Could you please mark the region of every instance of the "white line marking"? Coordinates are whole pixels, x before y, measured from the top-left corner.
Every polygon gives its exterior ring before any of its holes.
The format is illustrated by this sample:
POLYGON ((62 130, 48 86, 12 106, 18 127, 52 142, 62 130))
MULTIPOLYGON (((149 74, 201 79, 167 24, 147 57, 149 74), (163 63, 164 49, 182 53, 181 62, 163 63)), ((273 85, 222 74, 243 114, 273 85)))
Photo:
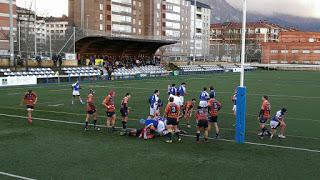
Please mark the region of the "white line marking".
POLYGON ((3 172, 0 171, 0 175, 8 176, 11 177, 19 179, 28 180, 34 180, 36 179, 21 176, 7 173, 3 172))
MULTIPOLYGON (((250 142, 245 142, 245 144, 270 147, 286 149, 302 151, 317 153, 320 153, 320 150, 316 150, 310 149, 293 147, 287 146, 283 146, 267 144, 258 143, 250 142)), ((70 121, 57 120, 44 118, 32 118, 35 120, 45 121, 61 123, 69 124, 84 125, 84 123, 82 123, 70 121)), ((1 112, 0 116, 12 117, 17 118, 21 118, 25 119, 28 117, 22 116, 6 114, 2 114, 1 112)), ((217 139, 221 141, 231 142, 235 142, 234 140, 222 139, 217 139)), ((194 137, 196 136, 189 135, 185 135, 183 136, 190 137, 194 137)), ((97 125, 100 127, 106 127, 103 125, 97 125)), ((116 127, 120 129, 122 127, 116 127)), ((211 138, 209 139, 213 139, 215 138, 211 138)), ((91 123, 90 125, 92 125, 91 123)))
POLYGON ((65 105, 63 104, 56 104, 54 105, 47 105, 51 107, 57 107, 65 105))

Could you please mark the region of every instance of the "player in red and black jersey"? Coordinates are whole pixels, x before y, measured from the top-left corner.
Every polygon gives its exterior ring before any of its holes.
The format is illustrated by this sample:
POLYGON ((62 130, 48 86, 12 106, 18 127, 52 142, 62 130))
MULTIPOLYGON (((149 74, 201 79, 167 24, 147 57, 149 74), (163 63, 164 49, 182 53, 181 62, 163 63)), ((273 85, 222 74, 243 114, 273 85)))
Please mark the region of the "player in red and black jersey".
POLYGON ((104 99, 102 105, 105 107, 107 116, 106 122, 106 126, 107 128, 111 127, 113 131, 114 129, 115 131, 115 123, 116 119, 115 108, 116 110, 114 100, 116 94, 115 91, 110 91, 106 97, 104 99))
POLYGON ((120 111, 122 118, 122 123, 123 131, 124 133, 127 129, 128 116, 129 112, 129 106, 128 108, 129 99, 131 98, 131 94, 130 93, 126 93, 126 95, 124 97, 121 102, 121 106, 120 111))
POLYGON ((169 102, 167 105, 165 109, 165 116, 167 119, 167 128, 168 132, 167 137, 169 138, 165 141, 168 143, 172 143, 172 134, 175 133, 175 134, 178 138, 178 141, 181 141, 181 139, 179 135, 178 124, 180 112, 180 106, 174 103, 174 98, 172 97, 169 98, 169 102))
POLYGON ((208 115, 207 108, 203 108, 199 106, 196 112, 195 113, 195 118, 197 122, 196 138, 196 142, 199 143, 201 130, 205 131, 204 132, 204 138, 206 143, 208 140, 208 115))
POLYGON ((187 127, 190 128, 191 128, 190 121, 192 114, 192 112, 196 102, 196 99, 195 98, 190 101, 188 101, 183 105, 182 110, 182 115, 179 117, 181 118, 183 117, 187 122, 187 127))
POLYGON ((32 111, 34 110, 34 106, 36 105, 38 98, 35 92, 34 93, 31 89, 26 93, 25 94, 23 100, 24 104, 26 107, 28 117, 28 121, 31 125, 32 123, 32 111))
POLYGON ((262 102, 261 109, 258 116, 259 123, 261 131, 258 135, 259 135, 262 140, 266 132, 270 137, 271 134, 269 130, 265 127, 265 123, 270 119, 271 107, 271 105, 269 101, 268 100, 268 96, 263 96, 262 98, 262 102))
POLYGON ((217 121, 218 121, 218 116, 220 109, 221 111, 222 106, 220 102, 215 99, 213 94, 210 94, 210 98, 208 102, 209 119, 209 126, 208 130, 210 133, 212 125, 215 127, 216 133, 216 138, 218 138, 220 133, 220 132, 217 121))
POLYGON ((96 108, 94 104, 94 96, 95 92, 91 89, 90 89, 87 97, 86 114, 85 127, 85 131, 89 130, 89 126, 90 116, 93 116, 94 122, 94 128, 95 130, 99 130, 101 129, 96 126, 97 124, 97 112, 96 108))

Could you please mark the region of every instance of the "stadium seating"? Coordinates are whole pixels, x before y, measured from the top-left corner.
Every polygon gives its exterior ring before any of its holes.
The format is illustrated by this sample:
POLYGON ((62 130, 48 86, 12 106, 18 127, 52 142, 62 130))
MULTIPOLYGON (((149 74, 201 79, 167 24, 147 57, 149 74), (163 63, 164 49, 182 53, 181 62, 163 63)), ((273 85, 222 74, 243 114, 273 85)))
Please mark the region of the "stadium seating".
POLYGON ((151 65, 149 66, 135 67, 131 69, 127 69, 123 68, 117 69, 113 72, 113 74, 115 77, 124 76, 133 76, 139 74, 148 74, 152 75, 157 74, 161 74, 168 73, 168 71, 163 68, 159 66, 151 66, 151 65))
POLYGON ((34 76, 39 78, 52 77, 53 77, 55 73, 54 72, 51 68, 31 68, 29 71, 13 72, 9 69, 0 69, 0 73, 1 71, 4 75, 5 76, 13 77, 26 76, 26 77, 30 76, 34 76))
POLYGON ((95 76, 100 75, 100 71, 98 70, 96 70, 92 67, 70 67, 66 68, 62 68, 62 71, 67 75, 72 77, 81 76, 95 76))
MULTIPOLYGON (((225 65, 221 66, 215 65, 185 65, 181 66, 178 66, 181 71, 185 73, 196 72, 194 73, 202 72, 206 73, 207 72, 228 72, 232 71, 237 68, 240 68, 240 66, 236 65, 225 65)), ((250 70, 254 70, 257 68, 250 66, 246 65, 245 68, 246 71, 250 70)))

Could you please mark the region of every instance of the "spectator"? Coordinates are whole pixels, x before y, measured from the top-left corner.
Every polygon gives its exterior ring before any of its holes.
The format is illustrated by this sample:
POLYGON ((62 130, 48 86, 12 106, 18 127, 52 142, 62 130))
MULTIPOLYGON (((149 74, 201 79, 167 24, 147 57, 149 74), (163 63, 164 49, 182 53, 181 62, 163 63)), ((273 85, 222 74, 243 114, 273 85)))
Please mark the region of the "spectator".
POLYGON ((38 54, 35 59, 37 62, 39 67, 41 67, 41 58, 38 54))

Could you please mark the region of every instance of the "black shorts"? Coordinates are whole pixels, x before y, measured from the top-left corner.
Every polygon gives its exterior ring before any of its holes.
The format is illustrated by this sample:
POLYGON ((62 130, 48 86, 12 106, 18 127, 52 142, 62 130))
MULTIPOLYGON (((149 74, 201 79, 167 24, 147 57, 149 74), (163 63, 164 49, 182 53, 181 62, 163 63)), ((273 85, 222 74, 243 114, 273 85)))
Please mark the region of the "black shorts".
POLYGON ((210 116, 209 118, 209 122, 212 123, 217 123, 218 117, 219 116, 210 116))
POLYGON ((259 120, 260 123, 262 124, 266 123, 268 119, 263 117, 260 117, 259 120))
POLYGON ((92 114, 96 113, 96 109, 92 109, 94 110, 87 111, 87 114, 94 115, 92 114))
POLYGON ((167 118, 167 125, 174 125, 172 126, 178 125, 178 123, 177 118, 167 118))
POLYGON ((107 116, 107 117, 111 117, 115 115, 115 112, 106 112, 107 116))
POLYGON ((121 116, 123 117, 127 117, 128 115, 128 109, 120 109, 121 116))
POLYGON ((208 121, 206 120, 199 120, 197 124, 197 127, 202 128, 206 128, 204 129, 208 128, 208 121))
POLYGON ((29 110, 34 110, 34 106, 30 105, 26 105, 26 109, 29 110))

